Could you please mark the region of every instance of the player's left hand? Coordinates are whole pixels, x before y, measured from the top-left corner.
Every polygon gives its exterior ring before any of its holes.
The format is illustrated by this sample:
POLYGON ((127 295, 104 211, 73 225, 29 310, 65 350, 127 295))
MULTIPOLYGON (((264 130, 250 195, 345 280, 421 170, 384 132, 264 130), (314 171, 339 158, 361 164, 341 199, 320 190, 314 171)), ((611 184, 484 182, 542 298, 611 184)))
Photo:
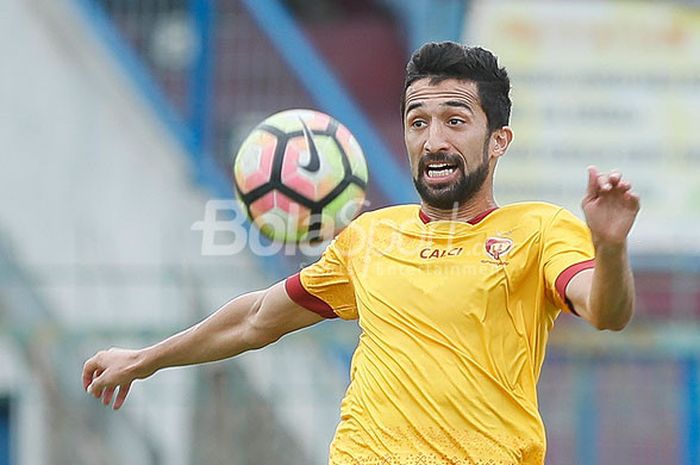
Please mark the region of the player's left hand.
POLYGON ((640 197, 631 190, 632 186, 630 182, 622 179, 622 174, 614 171, 610 173, 600 173, 595 166, 588 166, 588 183, 587 190, 582 202, 582 206, 587 222, 592 234, 593 241, 596 246, 601 244, 612 245, 624 245, 625 241, 640 208, 640 197))

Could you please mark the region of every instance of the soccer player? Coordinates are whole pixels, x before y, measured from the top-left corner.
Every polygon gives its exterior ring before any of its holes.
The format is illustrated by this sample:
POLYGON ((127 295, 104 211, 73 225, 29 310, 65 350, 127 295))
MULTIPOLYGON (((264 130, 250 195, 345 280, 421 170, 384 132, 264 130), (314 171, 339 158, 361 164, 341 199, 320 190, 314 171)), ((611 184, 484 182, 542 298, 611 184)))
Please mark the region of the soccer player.
POLYGON ((330 244, 318 262, 270 288, 234 298, 202 322, 155 345, 139 350, 112 349, 99 352, 84 364, 83 387, 105 404, 121 407, 134 380, 146 378, 162 368, 220 360, 273 343, 286 334, 328 318, 358 319, 362 332, 352 361, 351 382, 341 406, 341 417, 330 451, 331 465, 426 465, 433 464, 488 465, 544 464, 545 431, 538 409, 536 385, 544 358, 548 334, 561 310, 577 315, 599 329, 621 330, 633 314, 634 285, 626 248, 627 237, 639 209, 639 198, 618 172, 603 174, 590 166, 582 206, 587 225, 566 210, 547 203, 525 203, 497 206, 493 194, 494 169, 511 144, 509 78, 494 56, 486 50, 449 42, 426 44, 413 55, 408 65, 401 111, 413 180, 421 198, 421 204, 389 207, 361 215, 330 244))

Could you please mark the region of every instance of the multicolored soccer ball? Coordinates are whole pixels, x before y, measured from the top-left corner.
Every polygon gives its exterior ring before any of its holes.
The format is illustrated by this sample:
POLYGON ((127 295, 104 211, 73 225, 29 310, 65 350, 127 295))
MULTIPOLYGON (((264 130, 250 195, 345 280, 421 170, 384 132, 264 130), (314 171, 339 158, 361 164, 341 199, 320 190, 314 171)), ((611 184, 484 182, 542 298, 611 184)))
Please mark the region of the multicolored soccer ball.
POLYGON ((276 241, 293 242, 325 240, 331 238, 351 221, 363 204, 368 177, 366 162, 360 146, 348 129, 333 118, 321 112, 295 109, 274 114, 255 127, 242 144, 234 160, 234 181, 238 197, 252 222, 268 237, 276 241))

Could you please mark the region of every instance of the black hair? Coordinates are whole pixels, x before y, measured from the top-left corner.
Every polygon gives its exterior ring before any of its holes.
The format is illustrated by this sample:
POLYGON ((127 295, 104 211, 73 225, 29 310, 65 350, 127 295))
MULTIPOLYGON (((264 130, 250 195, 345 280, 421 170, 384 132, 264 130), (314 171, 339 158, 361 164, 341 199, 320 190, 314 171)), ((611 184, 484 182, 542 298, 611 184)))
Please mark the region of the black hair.
POLYGON ((404 117, 406 91, 411 84, 418 80, 429 77, 432 86, 445 80, 453 78, 465 81, 474 81, 477 85, 479 100, 487 118, 489 133, 510 123, 511 101, 509 96, 510 82, 506 69, 498 66, 498 59, 491 52, 480 47, 469 47, 453 42, 448 41, 437 43, 428 43, 419 48, 412 56, 407 65, 401 104, 401 112, 402 122, 404 117))

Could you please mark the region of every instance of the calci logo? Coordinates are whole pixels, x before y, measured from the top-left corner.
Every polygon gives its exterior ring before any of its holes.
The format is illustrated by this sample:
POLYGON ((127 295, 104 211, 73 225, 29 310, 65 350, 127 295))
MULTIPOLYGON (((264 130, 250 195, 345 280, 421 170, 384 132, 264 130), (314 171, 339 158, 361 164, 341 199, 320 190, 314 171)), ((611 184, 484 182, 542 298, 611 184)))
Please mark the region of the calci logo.
POLYGON ((513 242, 511 239, 499 237, 491 237, 486 240, 485 245, 485 249, 487 254, 492 258, 497 261, 501 261, 502 257, 503 257, 509 253, 513 246, 513 242))

